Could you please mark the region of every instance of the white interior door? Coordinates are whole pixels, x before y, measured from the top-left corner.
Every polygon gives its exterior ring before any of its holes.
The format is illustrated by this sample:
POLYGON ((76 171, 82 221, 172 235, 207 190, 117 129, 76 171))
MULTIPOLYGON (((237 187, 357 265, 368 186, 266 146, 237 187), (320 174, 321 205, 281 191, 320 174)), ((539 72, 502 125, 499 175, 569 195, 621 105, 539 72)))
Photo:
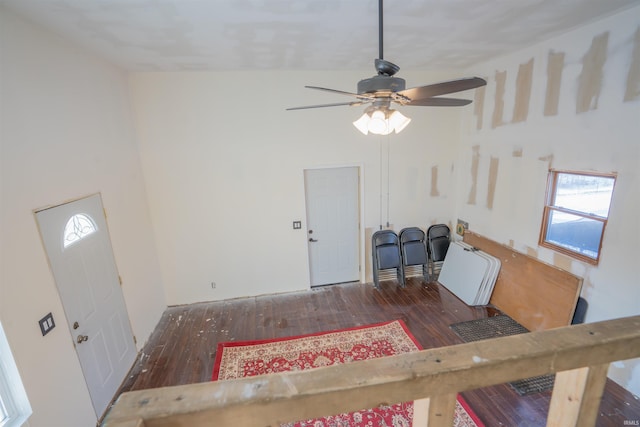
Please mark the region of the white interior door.
POLYGON ((355 167, 342 167, 338 168, 318 169, 305 170, 305 188, 307 215, 307 233, 311 286, 316 286, 354 281, 359 280, 359 169, 355 167))
POLYGON ((36 216, 44 244, 64 308, 68 323, 97 417, 101 417, 136 358, 136 350, 111 245, 100 194, 37 212, 36 216))

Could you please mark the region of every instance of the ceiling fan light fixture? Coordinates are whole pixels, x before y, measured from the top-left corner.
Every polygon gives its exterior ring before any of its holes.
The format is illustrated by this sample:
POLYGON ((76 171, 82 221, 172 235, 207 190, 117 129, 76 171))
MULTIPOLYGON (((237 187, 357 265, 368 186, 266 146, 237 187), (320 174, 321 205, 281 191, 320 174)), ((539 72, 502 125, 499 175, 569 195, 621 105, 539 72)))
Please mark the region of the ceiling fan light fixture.
POLYGON ((400 133, 412 120, 396 110, 395 111, 391 110, 393 111, 389 117, 388 121, 390 128, 394 130, 396 134, 400 133))
POLYGON ((368 123, 369 125, 370 117, 369 115, 366 111, 359 119, 353 122, 353 124, 359 131, 365 135, 369 133, 368 123))
POLYGON ((450 107, 464 106, 470 104, 472 100, 440 97, 442 95, 464 91, 481 87, 487 84, 486 80, 478 77, 464 78, 406 89, 406 83, 404 79, 394 76, 401 68, 383 58, 383 0, 378 0, 378 35, 379 57, 373 61, 378 75, 358 81, 356 93, 315 86, 304 86, 308 88, 349 96, 356 99, 349 102, 311 105, 301 107, 287 108, 287 110, 295 110, 341 106, 359 106, 367 104, 371 104, 360 118, 353 122, 354 126, 365 135, 372 133, 386 136, 392 132, 399 133, 409 124, 411 120, 397 111, 389 108, 393 103, 403 106, 450 107))
POLYGON ((384 111, 378 110, 374 110, 371 114, 370 120, 368 124, 368 131, 374 134, 385 135, 390 134, 391 130, 389 126, 389 122, 384 111))
POLYGON ((397 110, 392 110, 374 109, 376 110, 367 109, 359 119, 353 122, 353 124, 359 131, 365 135, 370 133, 380 135, 387 135, 393 132, 399 133, 410 123, 411 119, 405 116, 397 110))

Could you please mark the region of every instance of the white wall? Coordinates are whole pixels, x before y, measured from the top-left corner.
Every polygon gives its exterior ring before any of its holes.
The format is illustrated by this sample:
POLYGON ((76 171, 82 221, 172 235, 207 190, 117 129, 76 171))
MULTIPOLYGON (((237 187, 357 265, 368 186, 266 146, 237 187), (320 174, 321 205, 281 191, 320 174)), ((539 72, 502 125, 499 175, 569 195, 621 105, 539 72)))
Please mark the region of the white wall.
POLYGON ((61 303, 38 231, 33 210, 99 192, 103 195, 116 262, 123 280, 123 289, 133 330, 140 348, 155 326, 162 312, 166 308, 137 149, 135 145, 126 76, 123 72, 72 47, 55 36, 23 21, 0 7, 1 48, 0 79, 0 232, 0 316, 33 409, 29 426, 95 426, 96 419, 74 348, 61 303), (50 311, 58 326, 43 338, 37 321, 50 311))
MULTIPOLYGON (((400 134, 387 137, 363 136, 350 124, 361 115, 364 107, 341 107, 285 112, 286 107, 347 101, 342 97, 303 88, 311 84, 354 92, 357 81, 375 74, 373 67, 359 72, 332 72, 134 73, 131 80, 140 150, 168 304, 174 304, 309 289, 303 172, 305 168, 361 164, 365 181, 363 195, 365 226, 377 229, 380 223, 380 144, 386 169, 388 146, 390 155, 391 183, 389 220, 397 230, 405 226, 423 226, 448 218, 450 175, 456 147, 459 110, 421 107, 406 108, 402 111, 415 120, 400 134), (430 198, 431 165, 442 163, 441 196, 430 198), (293 220, 303 221, 303 230, 292 230, 293 220)), ((425 74, 402 74, 411 87, 441 80, 425 74)), ((383 209, 383 224, 387 221, 386 205, 383 209)))
MULTIPOLYGON (((353 130, 351 122, 360 115, 360 108, 341 107, 287 112, 286 107, 340 101, 331 95, 302 88, 308 84, 352 91, 359 79, 372 75, 372 70, 333 72, 135 73, 131 79, 139 144, 167 299, 172 304, 307 289, 309 281, 305 230, 291 230, 292 220, 305 220, 303 173, 304 168, 357 164, 363 166, 365 226, 374 230, 387 221, 386 205, 380 205, 380 148, 384 165, 388 146, 391 172, 389 221, 396 230, 409 225, 427 226, 435 222, 454 222, 458 217, 469 221, 473 230, 585 277, 583 295, 590 303, 587 322, 638 313, 638 273, 632 268, 639 252, 634 244, 639 228, 633 217, 638 207, 638 101, 622 102, 638 18, 636 8, 529 49, 468 70, 468 75, 487 76, 483 129, 475 130, 474 105, 462 109, 404 108, 404 112, 414 120, 402 134, 390 137, 366 137, 353 130), (592 267, 536 246, 549 163, 556 169, 618 171, 619 179, 599 267, 592 267), (576 82, 593 36, 611 30, 605 74, 597 110, 576 114, 576 82), (542 115, 546 81, 546 60, 549 49, 566 52, 558 114, 550 118, 542 115), (518 66, 534 57, 533 85, 527 121, 511 125, 518 66), (503 126, 491 129, 496 71, 508 70, 503 126), (473 146, 478 146, 480 156, 476 204, 467 203, 471 184, 470 169, 473 146), (490 156, 500 160, 493 208, 486 207, 490 156), (431 167, 438 167, 438 196, 431 196, 431 167), (467 123, 460 132, 459 119, 467 123)), ((638 394, 637 362, 615 364, 610 375, 623 385, 638 394)), ((401 72, 409 87, 459 76, 448 73, 439 76, 401 72)), ((382 173, 382 192, 386 194, 386 172, 382 173)))
MULTIPOLYGON (((587 321, 638 314, 638 274, 633 267, 640 255, 634 243, 640 235, 635 217, 639 207, 638 150, 638 101, 620 102, 630 58, 630 39, 637 26, 639 7, 530 49, 486 64, 468 73, 490 77, 486 93, 483 130, 473 130, 472 106, 459 109, 407 108, 402 111, 414 120, 402 134, 385 138, 360 135, 350 123, 362 113, 360 107, 284 112, 285 107, 339 101, 331 95, 302 88, 306 83, 352 91, 359 79, 373 75, 373 68, 351 73, 340 72, 136 73, 127 84, 125 74, 0 9, 1 46, 0 177, 0 315, 34 410, 29 425, 91 425, 95 419, 32 212, 38 208, 100 191, 104 199, 117 263, 124 281, 123 289, 139 348, 150 334, 167 302, 173 304, 306 289, 309 284, 305 230, 291 230, 292 220, 305 220, 303 173, 305 168, 354 164, 363 166, 365 227, 375 229, 387 220, 385 205, 380 216, 380 148, 384 165, 389 146, 391 175, 389 219, 395 228, 466 219, 475 231, 562 266, 586 278, 583 294, 591 303, 587 321), (599 267, 569 261, 536 246, 548 163, 538 159, 551 155, 554 168, 618 171, 619 177, 599 267), (504 121, 509 121, 517 65, 535 57, 533 90, 528 121, 490 129, 495 70, 509 70, 504 121), (611 31, 603 88, 597 110, 575 115, 576 80, 582 58, 595 34, 611 31), (558 116, 544 118, 540 112, 545 88, 546 56, 549 48, 568 52, 558 116), (495 202, 492 210, 483 205, 486 198, 490 155, 500 160, 495 202), (469 205, 471 152, 476 144, 480 151, 477 204, 469 205), (59 326, 42 338, 36 321, 51 310, 59 326), (438 196, 432 196, 431 167, 438 167, 438 196), (461 117, 471 119, 463 132, 458 132, 461 117), (134 113, 130 109, 127 89, 131 90, 134 113)), ((640 363, 627 361, 613 366, 611 377, 639 395, 640 363)), ((410 87, 459 76, 449 73, 434 75, 400 71, 410 87)))
MULTIPOLYGON (((480 131, 476 127, 476 116, 470 120, 463 137, 464 143, 456 163, 457 177, 456 204, 453 219, 460 218, 470 222, 470 229, 576 274, 584 278, 582 295, 590 303, 585 321, 589 322, 640 314, 640 276, 637 263, 640 258, 638 214, 640 207, 640 144, 640 96, 624 103, 624 97, 634 46, 634 36, 640 27, 640 6, 522 51, 498 59, 473 69, 489 78, 483 107, 484 119, 480 131), (537 246, 549 166, 558 169, 582 171, 614 172, 618 175, 599 265, 591 266, 537 246), (576 107, 580 76, 594 37, 607 32, 609 36, 597 108, 578 114, 576 107), (543 116, 547 81, 547 60, 549 51, 565 52, 558 111, 556 116, 543 116), (527 63, 532 57, 534 61, 533 83, 528 117, 525 122, 511 123, 519 64, 527 63), (492 128, 496 88, 496 71, 508 73, 504 99, 504 125, 492 128), (480 155, 476 204, 470 204, 468 197, 472 187, 471 162, 474 146, 478 146, 480 155), (493 209, 487 206, 487 197, 489 190, 489 165, 491 157, 498 158, 499 164, 493 209)), ((636 394, 640 394, 640 362, 636 360, 612 364, 609 376, 636 394)))

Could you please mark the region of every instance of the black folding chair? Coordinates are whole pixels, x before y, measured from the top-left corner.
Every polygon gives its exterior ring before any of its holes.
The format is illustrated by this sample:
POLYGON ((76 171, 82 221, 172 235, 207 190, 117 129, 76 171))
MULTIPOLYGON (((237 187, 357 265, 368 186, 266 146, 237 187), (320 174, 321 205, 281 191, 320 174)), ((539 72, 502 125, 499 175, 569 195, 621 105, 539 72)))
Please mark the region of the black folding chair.
POLYGON ((409 267, 421 266, 421 274, 425 281, 429 281, 428 264, 428 256, 425 241, 425 235, 424 231, 417 227, 409 227, 401 230, 399 236, 402 260, 405 278, 408 277, 408 271, 413 270, 409 267))
POLYGON ((379 272, 382 270, 395 269, 399 284, 403 287, 405 286, 404 273, 402 265, 399 241, 397 234, 391 230, 379 230, 373 234, 372 239, 373 271, 374 284, 377 289, 380 289, 379 282, 379 272))
POLYGON ((428 256, 429 260, 429 276, 430 280, 436 280, 441 269, 450 243, 450 230, 448 226, 444 224, 438 224, 428 227, 426 236, 428 256))

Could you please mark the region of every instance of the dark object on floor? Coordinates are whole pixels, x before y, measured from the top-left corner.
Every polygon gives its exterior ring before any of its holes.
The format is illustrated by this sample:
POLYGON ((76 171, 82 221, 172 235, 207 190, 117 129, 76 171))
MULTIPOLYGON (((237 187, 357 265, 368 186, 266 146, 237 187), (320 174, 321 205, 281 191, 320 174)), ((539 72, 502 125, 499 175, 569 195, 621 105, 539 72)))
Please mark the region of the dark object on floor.
POLYGON ((491 317, 458 323, 449 326, 466 342, 478 341, 481 340, 525 333, 529 332, 525 327, 506 315, 500 315, 491 317))
MULTIPOLYGON (((529 332, 527 329, 508 316, 504 315, 497 316, 458 323, 450 325, 451 329, 465 342, 469 342, 520 334, 529 332)), ((555 376, 552 374, 519 380, 509 383, 512 388, 520 395, 524 395, 536 392, 550 391, 553 387, 555 376)))
POLYGON ((555 375, 544 375, 521 380, 514 381, 508 384, 521 396, 533 393, 537 393, 552 390, 554 385, 555 375))
POLYGON ((587 302, 583 297, 579 297, 573 317, 571 324, 583 324, 588 306, 587 302))

